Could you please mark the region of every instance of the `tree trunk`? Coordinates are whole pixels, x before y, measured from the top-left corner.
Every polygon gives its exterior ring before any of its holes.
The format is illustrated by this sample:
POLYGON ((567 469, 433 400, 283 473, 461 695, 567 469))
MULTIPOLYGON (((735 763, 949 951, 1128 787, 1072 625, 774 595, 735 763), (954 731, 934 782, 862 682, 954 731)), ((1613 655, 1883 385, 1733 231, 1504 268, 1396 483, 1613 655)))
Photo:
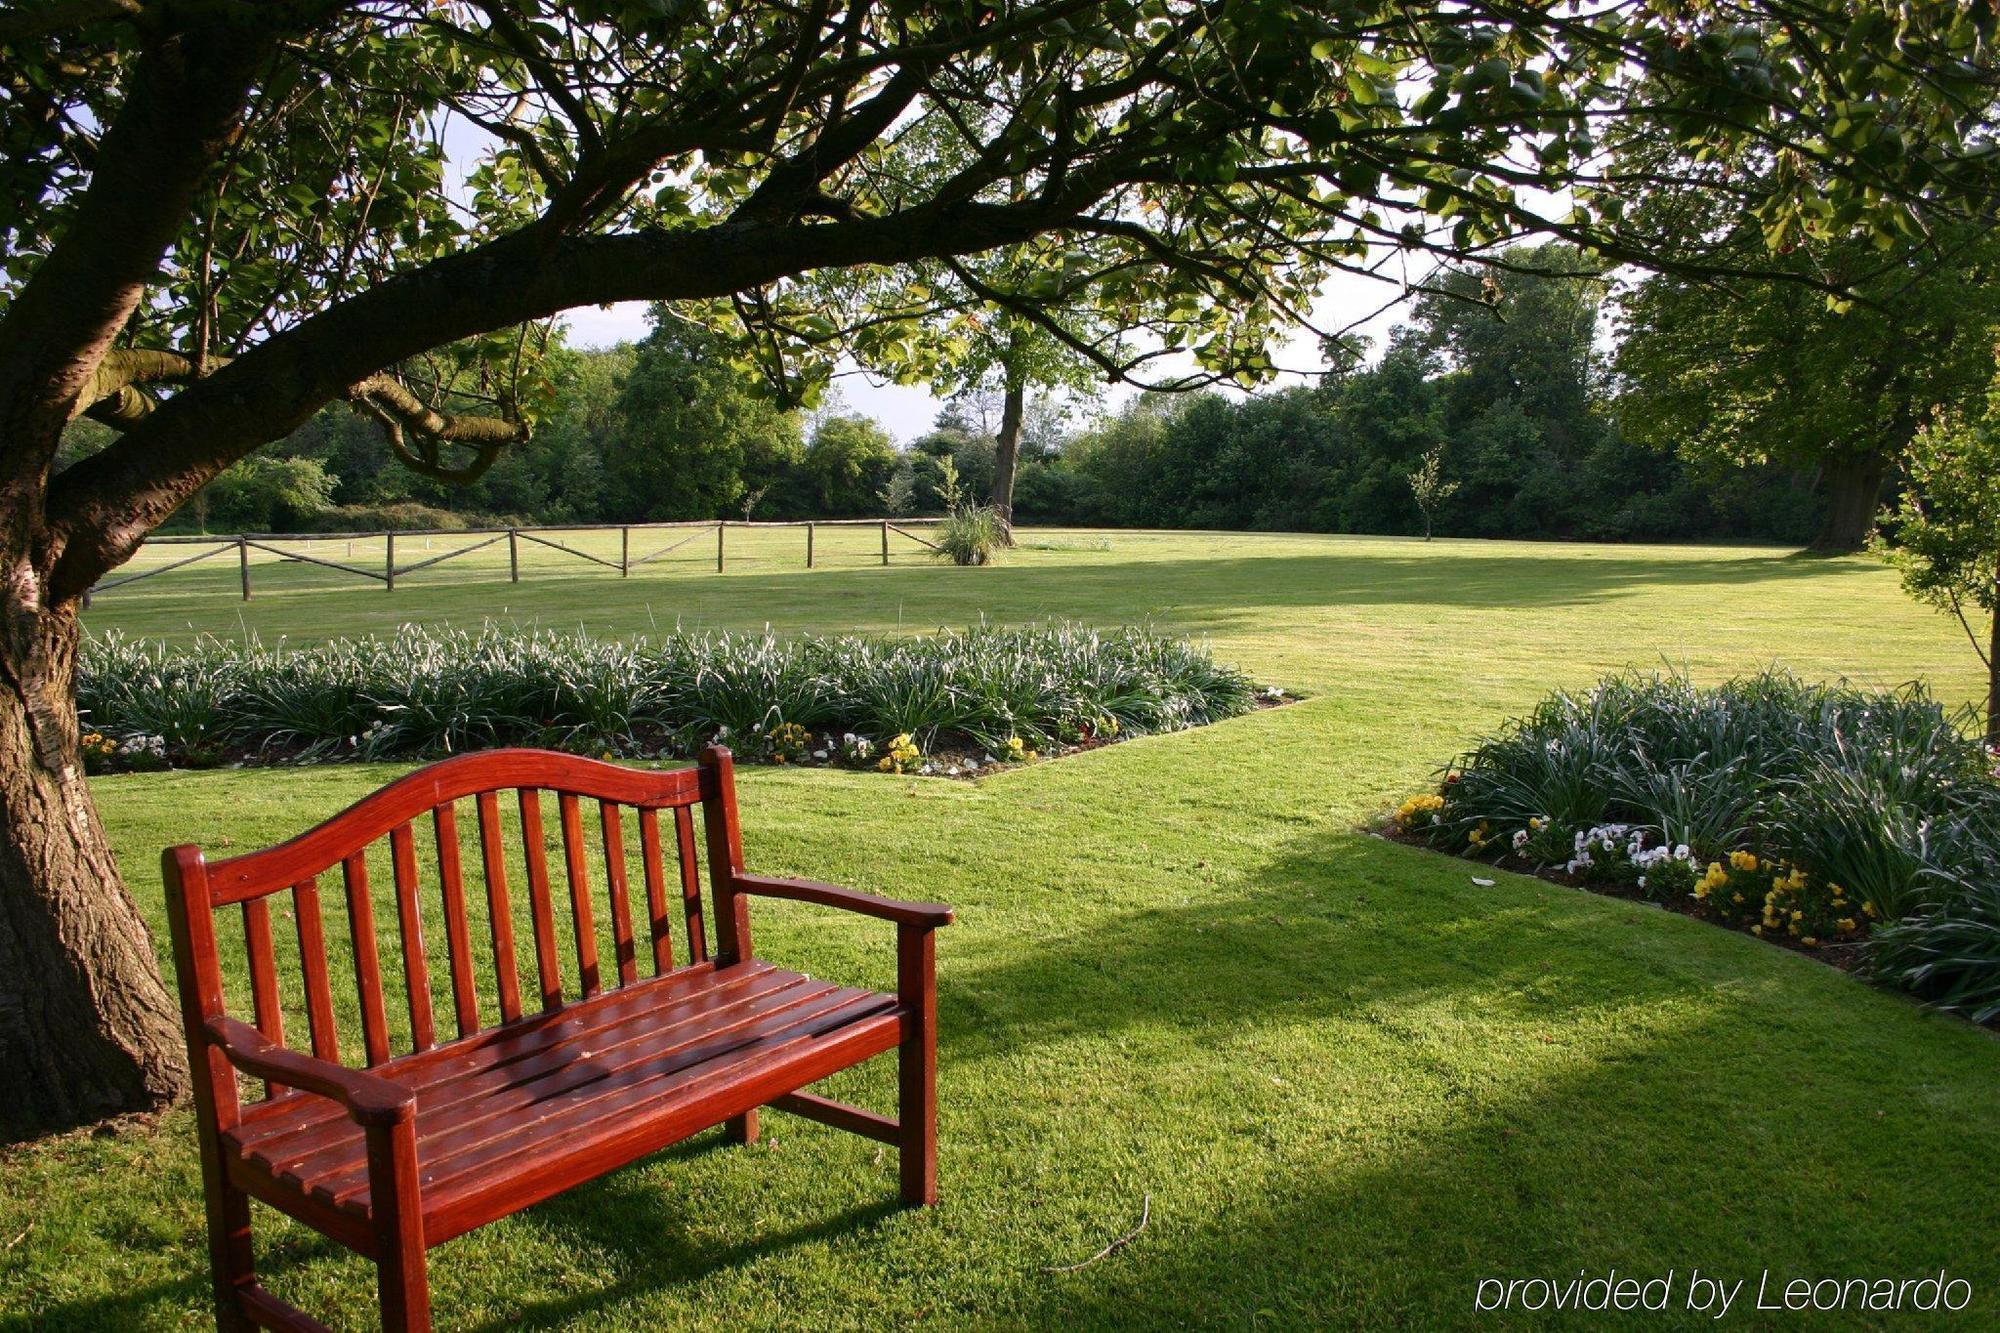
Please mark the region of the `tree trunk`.
POLYGON ((1003 544, 1013 546, 1013 494, 1024 415, 1026 377, 1008 368, 1000 427, 996 440, 995 464, 991 502, 999 517, 1003 544))
POLYGON ((114 1114, 163 1108, 185 1092, 188 1078, 177 1007, 162 982, 149 933, 124 885, 85 785, 72 690, 80 631, 74 602, 47 609, 21 604, 17 564, 6 601, 6 632, 0 635, 0 1064, 9 1085, 0 1100, 0 1137, 11 1140, 85 1124, 114 1114))
POLYGON ((1989 671, 1986 732, 1985 742, 1990 752, 2000 753, 2000 569, 1995 569, 1995 602, 1989 618, 1989 638, 1987 661, 1989 671))
POLYGON ((1859 455, 1837 455, 1823 467, 1822 478, 1827 500, 1827 510, 1820 530, 1808 549, 1821 554, 1844 554, 1862 550, 1874 528, 1887 469, 1884 457, 1879 453, 1871 452, 1859 455))

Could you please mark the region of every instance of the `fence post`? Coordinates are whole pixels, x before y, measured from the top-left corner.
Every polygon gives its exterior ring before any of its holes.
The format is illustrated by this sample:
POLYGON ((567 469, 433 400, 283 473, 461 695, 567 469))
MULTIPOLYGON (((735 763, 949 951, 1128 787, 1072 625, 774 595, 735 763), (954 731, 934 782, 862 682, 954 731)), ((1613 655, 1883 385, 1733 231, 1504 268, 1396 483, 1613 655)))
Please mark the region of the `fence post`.
POLYGON ((518 540, 517 528, 509 527, 508 532, 508 550, 510 566, 510 582, 519 583, 518 540))
POLYGON ((881 538, 881 562, 885 567, 890 563, 889 550, 889 524, 885 519, 881 524, 880 530, 881 538))
POLYGON ((242 600, 246 601, 251 600, 251 580, 248 538, 240 535, 237 542, 238 549, 242 600))
POLYGON ((806 525, 807 540, 806 547, 806 564, 809 569, 814 566, 814 547, 815 525, 809 521, 806 525))
POLYGON ((718 520, 717 527, 716 568, 718 573, 723 572, 725 567, 724 535, 726 528, 726 520, 718 520))
POLYGON ((395 567, 395 535, 393 530, 385 533, 385 591, 393 591, 394 587, 395 567))
POLYGON ((630 526, 622 526, 621 531, 621 577, 628 577, 631 565, 629 552, 630 536, 630 526))

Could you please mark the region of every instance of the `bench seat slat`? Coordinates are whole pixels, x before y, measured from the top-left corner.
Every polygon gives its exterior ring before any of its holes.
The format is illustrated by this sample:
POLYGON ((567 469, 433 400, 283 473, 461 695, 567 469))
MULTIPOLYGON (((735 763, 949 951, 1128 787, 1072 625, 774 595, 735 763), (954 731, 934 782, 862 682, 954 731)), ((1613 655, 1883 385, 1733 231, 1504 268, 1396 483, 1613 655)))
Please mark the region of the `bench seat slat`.
MULTIPOLYGON (((574 1008, 570 1017, 608 1017, 608 1023, 592 1026, 552 1021, 514 1029, 510 1041, 459 1051, 457 1042, 387 1063, 376 1072, 419 1089, 417 1143, 426 1214, 451 1212, 471 1226, 480 1211, 470 1201, 503 1189, 511 1173, 541 1170, 578 1155, 605 1152, 604 1141, 647 1142, 679 1123, 675 1117, 698 1100, 729 1096, 730 1089, 796 1068, 814 1067, 838 1046, 841 1065, 854 1063, 858 1046, 887 1051, 901 1030, 895 997, 819 982, 759 963, 748 964, 700 971, 700 984, 674 986, 675 977, 653 979, 574 1008), (603 1015, 617 999, 649 994, 654 1002, 603 1015)), ((358 1128, 320 1099, 293 1098, 225 1133, 256 1170, 352 1215, 369 1213, 364 1141, 358 1128), (319 1102, 314 1111, 300 1114, 301 1101, 319 1102)))
MULTIPOLYGON (((427 1109, 440 1105, 456 1083, 485 1072, 572 1046, 590 1050, 606 1031, 669 1022, 684 1009, 705 1013, 725 1006, 743 992, 757 993, 786 984, 788 975, 754 960, 719 976, 708 966, 659 980, 589 1005, 573 1005, 555 1013, 535 1017, 396 1062, 394 1077, 427 1099, 427 1109)), ((317 1100, 298 1106, 251 1107, 244 1112, 244 1125, 253 1127, 259 1140, 293 1157, 311 1149, 291 1147, 298 1138, 345 1120, 339 1111, 317 1100)))
MULTIPOLYGON (((543 1067, 503 1070, 493 1086, 451 1099, 429 1118, 430 1132, 419 1131, 421 1182, 424 1188, 481 1168, 492 1144, 506 1146, 560 1118, 574 1125, 593 1115, 622 1113, 640 1091, 689 1069, 767 1048, 776 1040, 839 1027, 883 1008, 872 994, 807 982, 761 1001, 748 999, 720 1015, 708 1014, 664 1032, 615 1041, 605 1052, 594 1048, 543 1067)), ((327 1202, 345 1207, 368 1189, 365 1164, 342 1153, 322 1152, 302 1164, 300 1179, 327 1202)))

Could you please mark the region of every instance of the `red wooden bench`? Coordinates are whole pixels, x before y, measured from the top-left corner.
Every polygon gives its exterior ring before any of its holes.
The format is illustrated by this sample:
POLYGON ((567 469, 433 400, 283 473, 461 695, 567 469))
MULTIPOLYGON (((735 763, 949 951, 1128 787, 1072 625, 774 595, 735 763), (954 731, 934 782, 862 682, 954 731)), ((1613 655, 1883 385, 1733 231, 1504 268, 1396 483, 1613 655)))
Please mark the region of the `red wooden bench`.
POLYGON ((163 854, 174 953, 194 1081, 218 1321, 223 1328, 320 1329, 256 1282, 248 1203, 259 1199, 375 1261, 384 1328, 429 1329, 426 1250, 717 1124, 737 1143, 755 1140, 759 1107, 771 1106, 898 1146, 903 1201, 936 1202, 934 929, 953 921, 951 909, 744 872, 730 752, 710 746, 695 769, 647 772, 539 750, 504 750, 449 759, 410 774, 283 845, 211 862, 192 844, 163 854), (834 986, 756 958, 745 901, 752 894, 793 899, 884 919, 897 925, 897 994, 834 986), (899 1052, 898 1120, 801 1091, 807 1084, 893 1048, 899 1052), (403 995, 387 994, 367 850, 386 835, 387 847, 403 995), (241 910, 253 1025, 227 1015, 216 915, 241 910), (515 790, 532 941, 518 947, 500 796, 515 790), (332 992, 346 952, 359 993, 359 1068, 345 1062, 332 992), (569 920, 559 921, 542 824, 545 792, 555 793, 569 920), (457 818, 463 799, 472 797, 484 894, 467 894, 457 818), (290 914, 297 930, 298 984, 281 986, 272 918, 290 914), (423 900, 436 893, 447 977, 434 996, 423 900), (340 868, 348 932, 329 931, 317 878, 340 868), (706 938, 692 806, 700 804, 714 919, 712 953, 706 938), (287 1045, 284 1012, 303 1009, 311 1053, 287 1045), (417 821, 428 816, 436 875, 419 874, 417 821), (626 806, 635 810, 640 884, 628 869, 626 806), (245 1102, 238 1076, 264 1081, 263 1097, 245 1102), (596 838, 586 836, 585 801, 596 803, 596 838), (534 967, 524 991, 516 954, 526 952, 534 967), (687 948, 677 957, 670 939, 678 922, 687 948), (607 927, 612 957, 599 958, 599 936, 607 927))

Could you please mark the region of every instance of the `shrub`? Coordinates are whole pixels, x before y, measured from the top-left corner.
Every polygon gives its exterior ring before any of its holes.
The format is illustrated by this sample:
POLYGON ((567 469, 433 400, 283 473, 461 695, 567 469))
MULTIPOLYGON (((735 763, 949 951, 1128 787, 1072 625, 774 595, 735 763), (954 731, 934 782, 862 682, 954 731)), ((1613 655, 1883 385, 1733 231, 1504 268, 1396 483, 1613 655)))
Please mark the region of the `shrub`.
POLYGON ((1960 1012, 1981 1023, 2000 1019, 2000 872, 2000 793, 1990 788, 1977 793, 1955 817, 1932 829, 1918 881, 1918 905, 1909 915, 1875 931, 1871 937, 1870 966, 1878 979, 1921 995, 1937 1007, 1960 1012))
MULTIPOLYGON (((876 766, 891 752, 900 771, 942 746, 970 748, 1001 761, 1069 740, 1181 729, 1240 714, 1256 702, 1252 683, 1196 645, 1133 628, 1107 632, 1057 624, 1006 630, 984 628, 911 639, 683 633, 622 643, 581 634, 439 631, 408 627, 392 636, 277 649, 205 638, 186 650, 112 635, 86 643, 77 692, 89 726, 115 743, 156 737, 163 759, 206 762, 228 754, 283 760, 420 757, 500 744, 541 744, 590 753, 682 757, 712 738, 725 738, 748 758, 876 766)), ((116 748, 98 756, 100 766, 117 763, 116 748)))
POLYGON ((968 504, 952 509, 936 527, 934 539, 940 557, 962 567, 989 563, 1004 542, 1004 533, 997 509, 986 505, 968 504))
POLYGON ((1949 712, 1917 685, 1884 692, 1803 683, 1784 673, 1770 672, 1705 689, 1674 673, 1612 675, 1585 694, 1559 693, 1477 745, 1444 773, 1437 792, 1408 800, 1394 815, 1400 829, 1474 856, 1507 857, 1593 883, 1636 886, 1658 900, 1695 898, 1717 920, 1808 947, 1858 940, 1873 930, 1872 965, 1877 974, 1946 1006, 1989 1019, 2000 1015, 2000 792, 1968 711, 1949 712))

